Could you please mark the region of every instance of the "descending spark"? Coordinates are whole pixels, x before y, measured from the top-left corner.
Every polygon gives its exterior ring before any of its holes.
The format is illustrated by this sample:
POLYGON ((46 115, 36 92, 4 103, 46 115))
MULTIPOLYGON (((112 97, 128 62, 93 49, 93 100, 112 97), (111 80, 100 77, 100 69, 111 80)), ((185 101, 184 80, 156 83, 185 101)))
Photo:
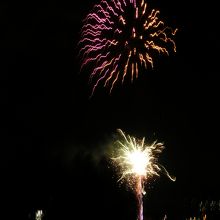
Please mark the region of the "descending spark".
POLYGON ((138 220, 143 220, 143 195, 145 194, 144 185, 145 183, 150 181, 150 177, 151 178, 155 176, 160 176, 160 172, 163 172, 167 177, 173 181, 177 180, 174 176, 173 178, 162 165, 158 163, 158 157, 162 152, 164 148, 164 145, 155 141, 150 145, 145 145, 145 137, 141 140, 135 138, 128 135, 126 136, 123 131, 119 129, 118 131, 123 138, 123 140, 118 140, 117 143, 118 149, 116 157, 112 157, 113 164, 119 169, 120 175, 119 181, 126 181, 131 188, 133 189, 136 194, 137 199, 138 203, 138 220))
POLYGON ((145 0, 101 0, 99 4, 95 5, 92 10, 83 21, 83 24, 81 32, 81 38, 78 44, 79 46, 79 55, 81 62, 81 70, 87 68, 91 73, 90 78, 93 83, 92 95, 99 83, 103 82, 104 85, 109 87, 111 92, 116 81, 124 82, 126 76, 130 75, 132 81, 138 77, 140 69, 145 69, 149 67, 153 68, 155 53, 167 55, 172 51, 176 52, 176 46, 173 38, 176 33, 177 29, 173 29, 165 25, 164 21, 158 18, 160 11, 154 9, 150 10, 145 0))

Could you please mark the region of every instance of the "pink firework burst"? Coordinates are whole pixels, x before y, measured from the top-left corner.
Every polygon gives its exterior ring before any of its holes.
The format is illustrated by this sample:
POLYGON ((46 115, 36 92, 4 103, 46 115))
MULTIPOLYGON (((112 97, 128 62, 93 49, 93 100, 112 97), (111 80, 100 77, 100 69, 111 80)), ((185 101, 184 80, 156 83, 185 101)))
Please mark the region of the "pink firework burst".
POLYGON ((104 86, 109 88, 110 94, 115 84, 115 83, 119 81, 123 83, 128 75, 131 81, 138 77, 140 67, 146 69, 149 67, 153 68, 153 57, 155 53, 169 55, 170 50, 176 52, 176 46, 173 37, 176 33, 177 29, 172 29, 165 25, 163 21, 159 19, 159 11, 154 9, 149 10, 145 0, 101 0, 99 4, 95 5, 92 10, 83 21, 83 24, 81 32, 81 38, 79 42, 79 55, 81 62, 81 69, 88 67, 91 72, 90 79, 93 84, 92 94, 93 94, 98 85, 102 82, 104 86))

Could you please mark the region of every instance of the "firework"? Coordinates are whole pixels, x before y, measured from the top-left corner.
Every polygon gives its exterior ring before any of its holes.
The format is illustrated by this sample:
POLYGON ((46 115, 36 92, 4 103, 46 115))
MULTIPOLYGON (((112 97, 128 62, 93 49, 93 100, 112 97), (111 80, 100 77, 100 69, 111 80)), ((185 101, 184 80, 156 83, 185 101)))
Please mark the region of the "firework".
POLYGON ((35 220, 42 220, 43 216, 43 211, 41 210, 37 210, 35 213, 35 220))
POLYGON ((158 163, 158 157, 162 152, 164 148, 164 145, 155 141, 150 145, 145 145, 145 137, 141 140, 135 138, 128 135, 126 136, 123 131, 119 129, 118 131, 123 138, 123 141, 117 140, 118 147, 117 156, 112 158, 113 163, 119 169, 121 177, 120 175, 119 181, 126 181, 136 194, 138 203, 138 220, 143 220, 143 195, 145 194, 144 185, 147 181, 148 183, 152 177, 161 175, 159 173, 162 172, 173 181, 175 181, 175 177, 170 176, 166 169, 162 165, 158 163))
POLYGON ((129 75, 131 82, 138 77, 140 69, 147 69, 149 67, 153 68, 154 61, 153 60, 154 55, 161 54, 169 55, 170 50, 176 52, 176 46, 173 38, 176 33, 177 29, 172 29, 166 25, 159 17, 160 11, 154 9, 150 10, 145 0, 101 0, 99 4, 95 5, 92 10, 83 21, 83 24, 81 32, 81 38, 79 42, 79 55, 81 62, 81 69, 87 67, 91 72, 90 79, 94 86, 93 85, 92 95, 99 83, 103 82, 104 87, 108 87, 110 92, 111 92, 114 86, 117 81, 124 82, 127 75, 129 75))

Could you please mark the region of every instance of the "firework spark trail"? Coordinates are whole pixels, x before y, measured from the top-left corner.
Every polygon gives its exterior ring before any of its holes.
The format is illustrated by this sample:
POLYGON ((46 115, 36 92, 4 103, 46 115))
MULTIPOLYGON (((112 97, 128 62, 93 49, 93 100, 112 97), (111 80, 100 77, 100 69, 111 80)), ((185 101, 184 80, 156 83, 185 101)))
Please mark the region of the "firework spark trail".
POLYGON ((149 66, 153 68, 155 52, 159 54, 168 55, 171 51, 176 52, 176 46, 173 37, 175 36, 177 29, 173 29, 165 25, 165 24, 159 17, 160 11, 154 9, 150 10, 145 0, 101 0, 99 4, 95 5, 92 10, 83 21, 83 24, 81 32, 81 38, 78 44, 79 48, 79 57, 81 61, 81 71, 88 66, 88 67, 91 72, 90 78, 93 84, 92 95, 99 84, 102 82, 106 88, 107 84, 111 93, 116 81, 124 82, 126 76, 131 75, 131 82, 138 77, 138 73, 141 69, 145 69, 149 66))
POLYGON ((138 204, 138 220, 143 220, 143 189, 142 182, 142 178, 140 175, 137 179, 137 187, 136 192, 138 204))
POLYGON ((167 177, 173 181, 177 179, 171 176, 165 168, 165 167, 158 163, 158 157, 162 152, 164 148, 164 145, 155 141, 150 145, 145 145, 145 137, 141 140, 135 138, 125 134, 122 130, 118 129, 118 133, 119 132, 123 139, 117 141, 117 145, 118 149, 116 157, 115 155, 111 158, 113 163, 119 170, 120 176, 119 181, 126 181, 131 189, 132 188, 136 195, 138 203, 138 220, 143 220, 143 196, 145 193, 144 188, 144 184, 149 181, 151 177, 157 176, 159 177, 162 171, 167 177))

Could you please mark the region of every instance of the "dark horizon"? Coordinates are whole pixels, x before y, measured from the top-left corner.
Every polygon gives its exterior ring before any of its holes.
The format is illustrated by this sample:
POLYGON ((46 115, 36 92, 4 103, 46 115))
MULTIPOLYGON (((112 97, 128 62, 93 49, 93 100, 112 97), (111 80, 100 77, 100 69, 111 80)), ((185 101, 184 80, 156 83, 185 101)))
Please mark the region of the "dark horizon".
POLYGON ((100 85, 92 98, 89 98, 92 86, 88 81, 90 73, 79 73, 79 61, 77 57, 77 44, 82 21, 94 3, 87 0, 78 2, 63 0, 65 1, 48 1, 28 2, 4 1, 0 3, 2 31, 1 49, 3 53, 2 66, 2 96, 3 116, 6 120, 2 123, 3 172, 2 176, 5 194, 4 201, 9 211, 8 216, 28 219, 28 214, 37 209, 43 209, 48 215, 48 219, 74 219, 79 217, 83 219, 114 219, 135 219, 136 204, 133 193, 118 185, 114 170, 108 163, 105 145, 113 140, 117 129, 120 128, 128 134, 140 138, 145 137, 150 142, 157 140, 164 143, 165 148, 159 160, 178 181, 172 182, 162 175, 152 185, 144 199, 145 216, 152 213, 160 218, 163 213, 168 212, 168 219, 175 219, 190 211, 187 207, 191 200, 219 200, 219 145, 218 141, 219 109, 218 79, 219 67, 218 61, 219 55, 218 7, 215 1, 209 1, 206 5, 200 2, 148 1, 152 8, 157 7, 161 12, 161 16, 169 25, 179 28, 176 37, 177 53, 166 56, 155 57, 155 68, 141 73, 134 82, 116 86, 111 95, 100 85))

